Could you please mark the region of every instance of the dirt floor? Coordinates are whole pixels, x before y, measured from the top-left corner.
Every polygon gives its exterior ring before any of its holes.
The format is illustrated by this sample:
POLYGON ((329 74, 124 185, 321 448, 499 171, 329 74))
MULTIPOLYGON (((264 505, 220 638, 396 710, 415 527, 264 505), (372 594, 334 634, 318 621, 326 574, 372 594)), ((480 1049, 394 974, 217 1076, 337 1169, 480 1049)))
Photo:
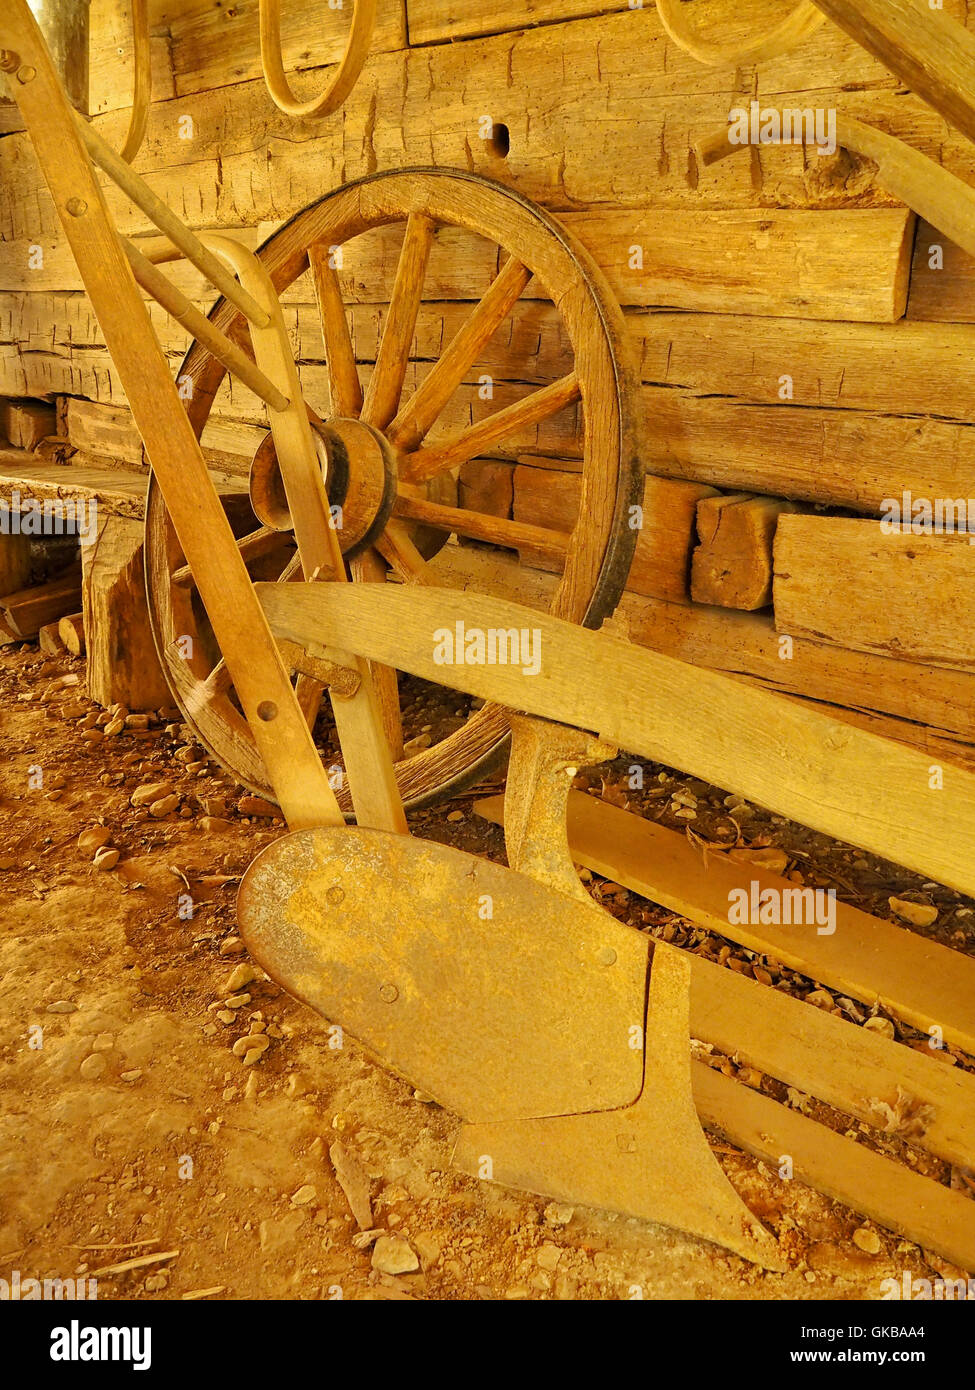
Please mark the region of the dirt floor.
MULTIPOLYGON (((789 1256, 788 1273, 767 1274, 707 1244, 646 1223, 523 1196, 449 1171, 457 1119, 381 1069, 252 966, 235 932, 234 899, 245 866, 283 829, 204 757, 173 710, 122 728, 85 699, 83 662, 24 645, 0 655, 0 1278, 97 1276, 100 1298, 373 1299, 866 1299, 878 1297, 883 1278, 962 1273, 861 1218, 720 1143, 713 1145, 728 1175, 789 1256), (149 807, 130 804, 138 788, 160 783, 149 807), (234 1043, 259 1033, 269 1042, 236 1049, 234 1043)), ((922 931, 961 951, 975 952, 972 904, 947 891, 663 769, 648 767, 643 790, 629 790, 625 759, 578 784, 710 843, 753 849, 811 886, 835 887, 841 899, 888 917, 891 893, 937 907, 937 921, 922 931)), ((610 883, 588 879, 593 896, 618 918, 805 998, 815 984, 719 939, 610 883)), ((416 832, 504 861, 501 832, 474 815, 472 794, 413 818, 416 832)), ((754 1072, 743 1079, 867 1143, 873 1133, 754 1072)), ((408 735, 418 737, 458 717, 444 694, 417 687, 408 735)), ((971 1180, 915 1149, 915 1168, 969 1192, 971 1180)), ((872 1011, 822 991, 815 1002, 863 1024, 872 1011)), ((894 1023, 889 1032, 909 1042, 921 1037, 894 1023)), ((714 1055, 712 1064, 734 1073, 734 1061, 714 1055)))

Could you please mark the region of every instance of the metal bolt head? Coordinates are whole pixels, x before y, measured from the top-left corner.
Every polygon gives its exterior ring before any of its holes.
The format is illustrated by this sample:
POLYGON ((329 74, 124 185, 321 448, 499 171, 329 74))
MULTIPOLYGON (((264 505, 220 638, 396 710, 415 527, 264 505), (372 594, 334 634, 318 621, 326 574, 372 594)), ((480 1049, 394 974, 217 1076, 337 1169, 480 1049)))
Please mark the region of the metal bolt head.
POLYGON ((20 59, 18 54, 11 50, 0 50, 0 70, 7 72, 14 72, 18 67, 20 63, 20 59))
POLYGON ((82 217, 87 211, 87 205, 86 201, 78 197, 72 197, 67 202, 65 206, 68 213, 73 217, 82 217))
POLYGON ((340 885, 336 884, 330 887, 326 892, 325 896, 328 903, 333 906, 339 906, 345 899, 345 891, 340 885))
POLYGON ((615 964, 617 957, 616 951, 610 947, 602 947, 597 953, 597 960, 600 965, 609 966, 615 964))
POLYGON ((20 83, 25 85, 34 79, 36 75, 36 69, 29 65, 23 65, 17 72, 17 78, 20 83))
POLYGON ((381 986, 379 991, 380 997, 386 1003, 391 1004, 397 1000, 398 996, 398 989, 393 983, 386 983, 381 986))

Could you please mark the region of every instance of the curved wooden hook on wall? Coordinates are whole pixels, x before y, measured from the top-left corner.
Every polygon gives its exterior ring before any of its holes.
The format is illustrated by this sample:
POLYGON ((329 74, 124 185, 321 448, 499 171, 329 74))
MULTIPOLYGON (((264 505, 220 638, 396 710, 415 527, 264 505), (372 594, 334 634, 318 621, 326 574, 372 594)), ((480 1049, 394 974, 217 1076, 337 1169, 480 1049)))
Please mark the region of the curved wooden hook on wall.
POLYGON ((304 101, 295 97, 285 74, 282 55, 280 24, 282 0, 260 0, 260 36, 262 67, 268 91, 277 107, 288 115, 299 118, 314 118, 327 116, 337 110, 350 94, 358 79, 369 52, 375 23, 377 0, 353 0, 353 13, 351 29, 345 53, 329 86, 317 97, 304 101))
POLYGON ((812 0, 800 0, 794 9, 762 38, 749 40, 737 46, 703 39, 686 19, 682 0, 657 0, 657 9, 663 28, 676 45, 703 64, 714 66, 742 64, 779 56, 807 38, 818 29, 826 17, 812 0))
POLYGON ((131 10, 133 34, 134 73, 133 84, 133 99, 128 130, 120 153, 125 162, 131 162, 140 149, 146 134, 151 93, 151 56, 149 34, 148 0, 131 0, 131 10))

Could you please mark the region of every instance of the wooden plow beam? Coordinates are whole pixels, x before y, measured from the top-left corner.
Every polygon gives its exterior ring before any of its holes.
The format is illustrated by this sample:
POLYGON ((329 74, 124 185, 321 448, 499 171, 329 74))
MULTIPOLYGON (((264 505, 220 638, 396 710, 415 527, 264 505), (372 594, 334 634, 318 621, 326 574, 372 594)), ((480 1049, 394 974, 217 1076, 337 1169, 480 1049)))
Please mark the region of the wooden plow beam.
POLYGON ((688 772, 808 826, 891 859, 965 893, 975 893, 975 775, 949 764, 942 769, 944 785, 934 790, 930 758, 917 751, 787 701, 774 694, 636 646, 604 632, 591 632, 502 599, 429 587, 406 590, 385 586, 360 588, 257 585, 260 600, 274 633, 305 647, 317 645, 328 632, 353 633, 360 654, 483 699, 577 728, 589 729, 622 748, 688 772), (464 657, 466 635, 525 633, 539 654, 539 674, 529 676, 512 664, 473 664, 464 657), (459 658, 444 664, 445 643, 459 658))

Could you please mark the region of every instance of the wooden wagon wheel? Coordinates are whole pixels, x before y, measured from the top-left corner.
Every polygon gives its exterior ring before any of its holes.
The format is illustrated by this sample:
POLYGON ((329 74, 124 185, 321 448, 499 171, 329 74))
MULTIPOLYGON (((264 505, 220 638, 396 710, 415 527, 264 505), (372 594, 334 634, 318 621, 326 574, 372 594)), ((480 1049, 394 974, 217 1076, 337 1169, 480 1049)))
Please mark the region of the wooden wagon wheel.
MULTIPOLYGON (((279 295, 310 268, 323 328, 331 402, 305 401, 317 430, 332 504, 344 497, 340 539, 355 581, 385 580, 426 581, 425 560, 451 532, 513 548, 530 543, 554 556, 562 573, 551 608, 560 617, 595 627, 614 609, 625 583, 636 539, 630 510, 643 494, 635 391, 621 311, 591 258, 557 222, 512 190, 471 174, 419 170, 376 175, 335 191, 297 215, 267 241, 259 253, 279 295), (437 489, 463 461, 490 454, 503 440, 579 402, 584 438, 579 514, 570 534, 450 506, 437 489), (573 370, 449 436, 424 441, 531 280, 532 296, 553 301, 573 355, 573 370), (429 256, 440 232, 453 227, 473 234, 482 254, 488 241, 489 286, 410 399, 402 400, 429 256), (392 223, 405 223, 394 286, 371 377, 363 391, 342 297, 335 250, 361 234, 392 223)), ((161 491, 152 477, 147 502, 147 582, 153 633, 175 697, 199 740, 242 783, 269 798, 274 795, 250 731, 240 712, 172 527, 161 491)), ((457 791, 485 770, 506 745, 507 726, 503 710, 487 705, 435 745, 404 758, 395 672, 374 669, 404 805, 417 806, 457 791)), ((254 580, 301 578, 286 505, 275 475, 273 443, 264 440, 254 461, 249 495, 225 502, 254 580)), ((193 383, 186 410, 199 437, 226 370, 197 340, 184 359, 179 381, 193 383)), ((313 725, 323 692, 308 672, 296 676, 299 699, 313 725)), ((245 321, 234 306, 221 298, 209 316, 222 330, 238 337, 245 321)), ((341 634, 323 634, 322 642, 342 646, 341 634)))

